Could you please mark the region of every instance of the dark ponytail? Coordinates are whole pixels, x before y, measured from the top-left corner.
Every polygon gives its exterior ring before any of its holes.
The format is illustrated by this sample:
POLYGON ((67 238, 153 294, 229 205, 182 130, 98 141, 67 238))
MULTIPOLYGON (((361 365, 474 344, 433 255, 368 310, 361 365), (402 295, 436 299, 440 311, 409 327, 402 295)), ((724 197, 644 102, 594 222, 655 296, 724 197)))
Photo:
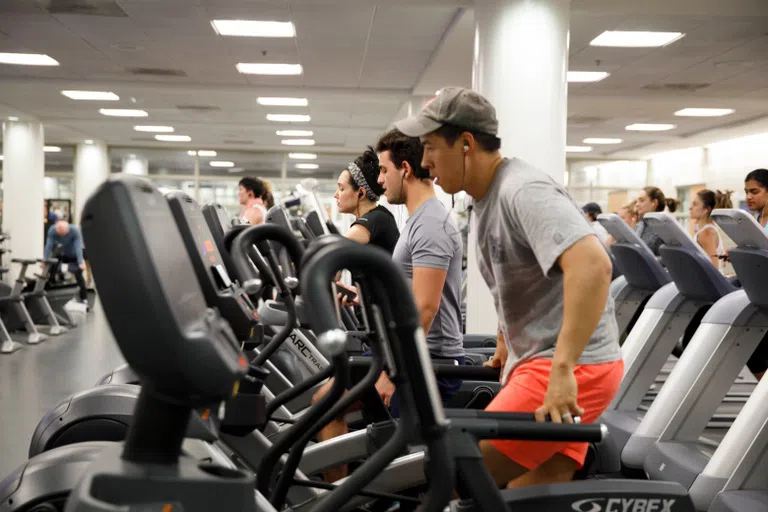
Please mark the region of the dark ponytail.
POLYGON ((655 211, 660 212, 664 211, 665 207, 669 208, 672 213, 677 209, 677 205, 679 201, 671 199, 667 200, 663 192, 657 187, 648 186, 643 189, 651 201, 657 201, 657 206, 655 211))
POLYGON ((669 212, 673 213, 677 210, 680 205, 680 201, 678 199, 670 198, 665 198, 664 203, 664 204, 669 211, 669 212))
POLYGON ((731 198, 733 191, 729 190, 723 191, 719 190, 713 191, 705 189, 696 193, 705 208, 709 209, 709 213, 716 209, 723 209, 732 208, 733 204, 731 198))

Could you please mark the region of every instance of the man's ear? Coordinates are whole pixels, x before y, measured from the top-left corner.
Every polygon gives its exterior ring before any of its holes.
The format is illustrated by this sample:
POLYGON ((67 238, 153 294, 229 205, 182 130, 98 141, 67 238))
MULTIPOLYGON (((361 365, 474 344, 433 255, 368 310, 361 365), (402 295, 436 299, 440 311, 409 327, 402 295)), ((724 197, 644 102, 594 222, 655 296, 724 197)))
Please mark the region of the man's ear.
POLYGON ((408 178, 409 176, 413 176, 413 170, 409 163, 407 161, 403 161, 402 164, 402 168, 400 169, 402 177, 404 178, 408 178))

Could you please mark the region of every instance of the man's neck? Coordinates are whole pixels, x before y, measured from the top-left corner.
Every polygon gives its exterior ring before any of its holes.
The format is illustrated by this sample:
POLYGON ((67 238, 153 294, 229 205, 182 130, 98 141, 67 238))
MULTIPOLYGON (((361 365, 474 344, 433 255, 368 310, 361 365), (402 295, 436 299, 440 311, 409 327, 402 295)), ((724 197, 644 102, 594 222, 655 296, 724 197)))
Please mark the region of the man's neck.
POLYGON ((410 185, 407 195, 405 204, 410 216, 423 204, 430 199, 436 196, 432 183, 427 180, 420 180, 410 185))
POLYGON ((488 154, 480 154, 475 157, 475 162, 472 171, 473 176, 465 184, 465 190, 470 196, 476 200, 480 200, 484 198, 493 182, 497 172, 504 160, 500 153, 498 151, 488 154))

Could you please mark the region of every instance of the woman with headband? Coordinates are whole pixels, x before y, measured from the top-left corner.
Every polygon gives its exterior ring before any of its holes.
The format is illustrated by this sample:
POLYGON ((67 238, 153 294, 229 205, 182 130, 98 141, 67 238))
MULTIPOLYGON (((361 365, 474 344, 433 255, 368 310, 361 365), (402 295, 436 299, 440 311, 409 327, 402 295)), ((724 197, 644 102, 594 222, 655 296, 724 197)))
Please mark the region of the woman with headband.
POLYGON ((382 248, 391 254, 394 249, 399 237, 399 231, 395 220, 391 212, 382 206, 376 204, 384 189, 378 184, 379 166, 379 160, 373 148, 369 147, 364 153, 349 164, 347 168, 340 173, 337 184, 337 190, 334 195, 340 212, 355 215, 355 220, 346 236, 354 241, 365 244, 371 244, 382 248))

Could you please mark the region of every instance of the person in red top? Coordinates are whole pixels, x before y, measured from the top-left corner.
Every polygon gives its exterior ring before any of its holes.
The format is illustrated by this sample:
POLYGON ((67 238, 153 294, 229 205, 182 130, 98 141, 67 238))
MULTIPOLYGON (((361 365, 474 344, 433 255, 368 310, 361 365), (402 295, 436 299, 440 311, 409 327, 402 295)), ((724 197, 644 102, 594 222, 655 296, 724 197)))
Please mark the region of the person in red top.
POLYGON ((262 180, 258 178, 246 177, 241 179, 238 185, 238 198, 239 202, 243 207, 238 217, 241 223, 255 225, 261 224, 265 222, 268 208, 272 206, 273 201, 270 187, 262 180))

